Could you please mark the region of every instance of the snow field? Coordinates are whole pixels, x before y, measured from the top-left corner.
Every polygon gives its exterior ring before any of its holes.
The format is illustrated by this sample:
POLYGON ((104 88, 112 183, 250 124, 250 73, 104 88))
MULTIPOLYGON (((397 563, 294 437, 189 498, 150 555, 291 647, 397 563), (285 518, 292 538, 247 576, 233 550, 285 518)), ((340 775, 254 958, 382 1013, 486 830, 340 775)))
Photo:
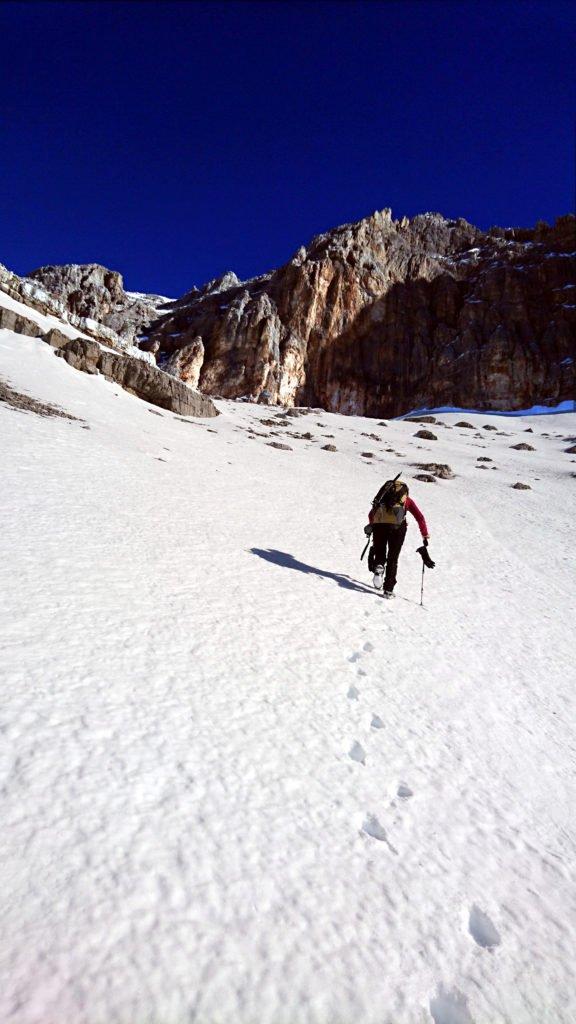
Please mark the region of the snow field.
POLYGON ((249 436, 275 410, 223 401, 218 419, 186 422, 148 406, 105 381, 77 373, 40 342, 0 331, 0 375, 15 387, 84 419, 85 423, 39 417, 0 405, 3 475, 0 539, 2 719, 2 913, 0 1019, 27 1024, 451 1024, 570 1024, 576 1018, 574 855, 574 576, 573 571, 574 471, 564 438, 576 434, 574 414, 507 419, 483 414, 441 414, 435 443, 412 437, 418 426, 312 412, 277 433, 310 431, 317 441, 249 436), (436 569, 425 574, 425 608, 420 608, 419 532, 411 520, 392 603, 374 594, 361 554, 367 510, 380 483, 400 470, 427 519, 436 569), (413 479, 417 462, 449 462, 457 477, 428 484, 413 479), (461 419, 497 425, 508 436, 454 427, 461 419), (491 457, 499 471, 478 471, 478 455, 491 457), (533 453, 509 449, 521 439, 535 445, 533 453), (293 452, 267 447, 268 439, 291 444, 293 452), (532 491, 511 490, 516 479, 530 483, 532 491))

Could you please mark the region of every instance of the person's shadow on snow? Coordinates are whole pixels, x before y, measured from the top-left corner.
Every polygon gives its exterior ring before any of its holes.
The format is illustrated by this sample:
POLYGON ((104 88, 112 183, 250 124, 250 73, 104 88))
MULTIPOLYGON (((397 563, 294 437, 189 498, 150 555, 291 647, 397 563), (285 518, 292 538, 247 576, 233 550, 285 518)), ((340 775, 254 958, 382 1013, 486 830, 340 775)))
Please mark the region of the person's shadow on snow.
POLYGON ((352 580, 349 576, 320 569, 302 562, 287 553, 273 549, 262 549, 253 547, 249 549, 251 553, 275 565, 328 579, 334 580, 338 585, 346 589, 373 594, 373 589, 352 580))

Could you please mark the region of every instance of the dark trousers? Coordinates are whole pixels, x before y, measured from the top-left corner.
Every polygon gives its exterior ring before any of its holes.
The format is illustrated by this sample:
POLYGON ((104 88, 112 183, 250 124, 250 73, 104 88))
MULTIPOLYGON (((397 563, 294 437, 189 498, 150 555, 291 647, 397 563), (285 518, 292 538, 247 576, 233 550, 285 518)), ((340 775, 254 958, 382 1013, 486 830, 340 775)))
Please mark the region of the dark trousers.
POLYGON ((384 583, 384 589, 392 592, 396 583, 396 575, 399 555, 406 536, 407 525, 405 521, 399 528, 386 524, 374 524, 372 538, 374 551, 373 556, 374 565, 386 565, 384 583))

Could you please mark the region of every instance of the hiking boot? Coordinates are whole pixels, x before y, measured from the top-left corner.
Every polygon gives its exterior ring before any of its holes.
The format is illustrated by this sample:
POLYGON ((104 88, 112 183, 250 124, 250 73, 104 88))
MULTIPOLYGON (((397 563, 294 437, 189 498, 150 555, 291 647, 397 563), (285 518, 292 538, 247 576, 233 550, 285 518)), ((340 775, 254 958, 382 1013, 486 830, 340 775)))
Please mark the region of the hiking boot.
POLYGON ((384 566, 380 565, 376 565, 374 574, 373 579, 373 584, 376 589, 382 589, 383 583, 384 566))
POLYGON ((384 590, 383 594, 384 598, 390 599, 394 598, 394 593, 390 590, 384 590))

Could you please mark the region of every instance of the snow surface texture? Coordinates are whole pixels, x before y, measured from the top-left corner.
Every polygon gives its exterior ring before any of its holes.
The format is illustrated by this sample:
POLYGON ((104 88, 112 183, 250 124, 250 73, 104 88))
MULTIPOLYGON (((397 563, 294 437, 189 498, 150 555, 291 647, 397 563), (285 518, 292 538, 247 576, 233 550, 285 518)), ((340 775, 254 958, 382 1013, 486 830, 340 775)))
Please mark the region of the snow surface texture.
POLYGON ((459 415, 445 414, 435 443, 413 437, 418 425, 312 413, 276 429, 261 425, 275 410, 221 401, 218 421, 186 421, 148 406, 107 381, 75 372, 43 343, 0 330, 0 375, 17 389, 64 408, 85 423, 28 414, 0 404, 3 473, 0 533, 2 737, 0 1020, 27 1024, 572 1024, 576 1018, 574 851, 574 457, 564 451, 576 432, 574 414, 510 420, 484 414, 467 417, 479 426, 490 422, 506 433, 455 428, 459 415), (417 526, 410 522, 393 603, 374 593, 361 553, 367 509, 381 482, 401 469, 428 520, 436 569, 427 573, 421 609, 417 526), (456 478, 420 484, 414 462, 449 462, 456 478), (511 450, 518 440, 528 439, 536 451, 511 450), (315 441, 286 437, 287 431, 313 433, 315 441), (278 437, 291 451, 267 446, 278 437), (333 434, 337 452, 322 451, 333 434), (511 489, 519 479, 533 490, 511 489))

